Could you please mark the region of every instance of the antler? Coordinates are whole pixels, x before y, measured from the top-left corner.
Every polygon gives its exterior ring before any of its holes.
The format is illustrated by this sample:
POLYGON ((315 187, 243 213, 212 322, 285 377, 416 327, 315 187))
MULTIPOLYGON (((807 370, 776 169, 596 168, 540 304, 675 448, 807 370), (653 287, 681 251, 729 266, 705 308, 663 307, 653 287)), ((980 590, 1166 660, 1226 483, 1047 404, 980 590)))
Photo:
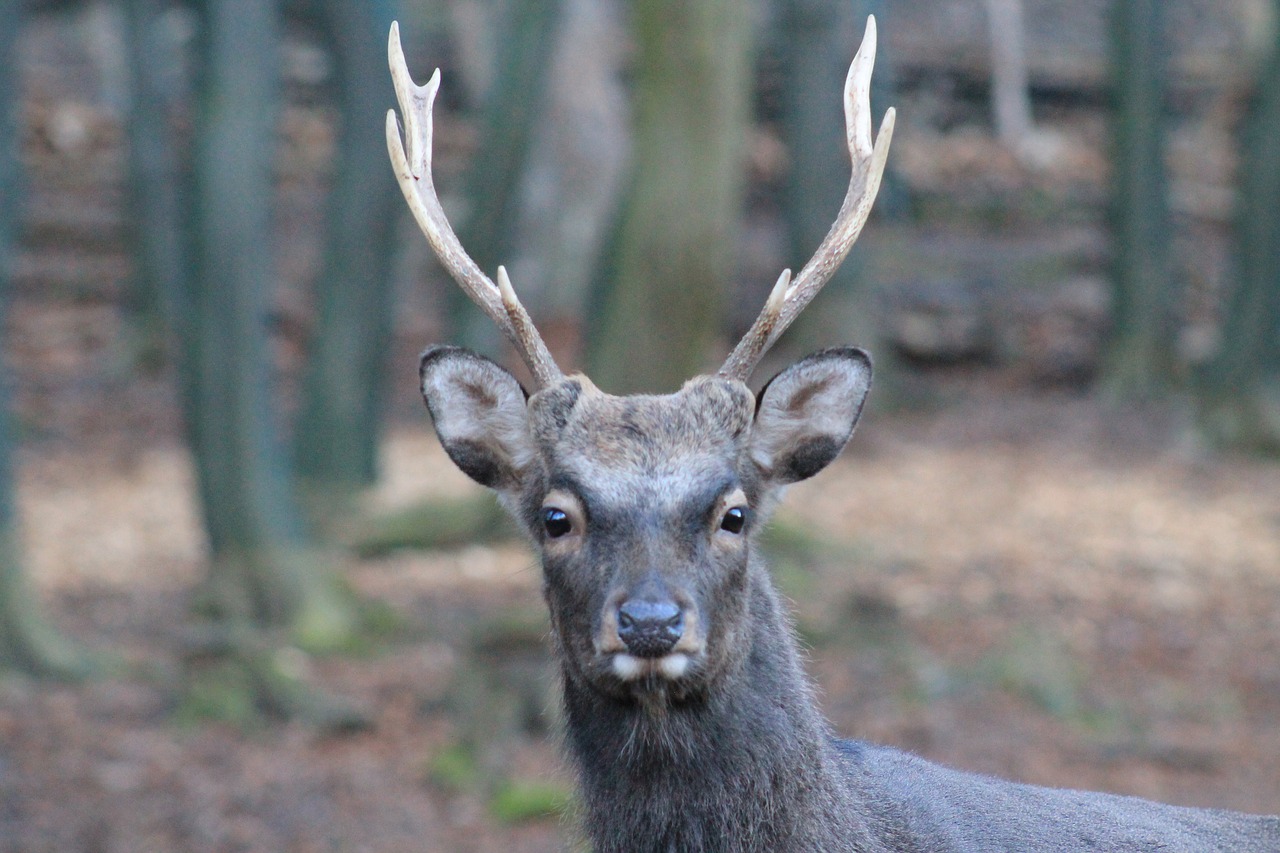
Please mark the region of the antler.
POLYGON ((402 144, 395 110, 388 110, 386 125, 388 150, 398 182, 416 221, 441 262, 463 290, 497 325, 515 347, 529 368, 537 388, 544 388, 561 378, 562 374, 526 311, 516 296, 504 267, 498 266, 496 285, 466 253, 446 217, 435 190, 431 168, 433 124, 432 107, 440 82, 439 68, 424 87, 414 84, 409 74, 400 41, 398 23, 392 23, 389 36, 388 51, 391 74, 399 105, 404 115, 407 152, 402 144))
POLYGON ((877 34, 874 16, 869 16, 862 44, 852 63, 845 83, 844 100, 847 139, 853 166, 849 188, 837 218, 813 256, 793 280, 789 269, 783 271, 755 322, 719 370, 720 375, 746 381, 763 355, 825 285, 845 258, 864 226, 879 188, 895 123, 895 111, 892 107, 886 112, 873 147, 871 136, 870 83, 876 52, 877 34))

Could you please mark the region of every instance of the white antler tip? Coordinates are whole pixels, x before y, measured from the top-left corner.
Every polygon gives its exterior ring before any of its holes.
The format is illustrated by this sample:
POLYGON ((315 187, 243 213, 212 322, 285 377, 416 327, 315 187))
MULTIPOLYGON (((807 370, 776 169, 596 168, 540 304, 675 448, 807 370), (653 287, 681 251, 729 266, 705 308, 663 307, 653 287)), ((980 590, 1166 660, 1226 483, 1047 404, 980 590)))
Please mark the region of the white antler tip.
POLYGON ((771 291, 766 303, 766 310, 771 314, 778 313, 785 302, 790 286, 792 271, 785 268, 771 291))
POLYGON ((878 43, 877 29, 874 15, 869 15, 865 29, 863 39, 855 58, 855 65, 874 66, 878 43))
POLYGON ((400 39, 398 21, 393 21, 389 30, 388 43, 388 54, 393 71, 397 65, 403 65, 403 52, 400 39))
POLYGON ((514 305, 519 305, 518 301, 505 266, 501 265, 497 268, 497 284, 503 303, 509 309, 514 305))
POLYGON ((877 145, 882 136, 891 136, 896 123, 896 107, 889 107, 886 112, 882 120, 880 130, 877 139, 877 145))
POLYGON ((388 143, 389 146, 393 143, 403 151, 403 145, 401 140, 399 120, 395 109, 388 109, 385 124, 388 143))
POLYGON ((872 148, 870 117, 870 88, 877 47, 877 34, 874 16, 869 16, 863 41, 850 66, 844 92, 844 104, 848 142, 860 157, 868 155, 872 148))

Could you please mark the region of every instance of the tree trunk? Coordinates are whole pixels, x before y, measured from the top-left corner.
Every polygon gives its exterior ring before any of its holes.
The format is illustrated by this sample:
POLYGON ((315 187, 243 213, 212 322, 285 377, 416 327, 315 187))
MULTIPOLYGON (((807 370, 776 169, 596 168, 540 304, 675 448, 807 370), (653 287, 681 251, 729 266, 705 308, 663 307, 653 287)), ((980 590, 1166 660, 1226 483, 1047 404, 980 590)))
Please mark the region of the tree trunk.
MULTIPOLYGON (((78 678, 90 674, 94 668, 91 658, 76 644, 57 631, 44 617, 43 610, 23 571, 19 533, 13 506, 14 478, 12 468, 12 443, 7 394, 0 394, 0 524, 0 670, 15 669, 32 675, 59 678, 78 678)), ((0 286, 8 286, 5 280, 0 286)))
MULTIPOLYGON (((37 675, 73 677, 88 673, 89 661, 81 650, 53 629, 45 617, 22 569, 17 522, 15 517, 12 436, 9 408, 9 372, 3 372, 4 381, 0 381, 0 669, 13 668, 37 675)), ((4 317, 10 296, 14 244, 20 195, 17 120, 21 91, 15 48, 24 6, 19 0, 0 0, 0 89, 0 285, 0 330, 6 328, 4 317)))
POLYGON ((181 208, 178 157, 169 119, 171 109, 178 96, 165 81, 173 78, 178 56, 163 26, 164 0, 126 0, 124 4, 125 43, 130 81, 128 123, 125 236, 134 264, 133 280, 127 295, 128 344, 137 363, 154 366, 165 357, 167 318, 172 315, 174 299, 187 264, 180 228, 181 208))
POLYGON ((991 43, 992 71, 992 99, 995 124, 1000 142, 1010 150, 1019 154, 1025 150, 1034 129, 1029 90, 1029 78, 1026 59, 1022 0, 986 0, 986 6, 991 43))
MULTIPOLYGON (((1272 52, 1260 73, 1244 122, 1235 231, 1236 277, 1226 303, 1218 351, 1197 377, 1200 433, 1214 445, 1280 456, 1280 23, 1274 28, 1272 52)), ((1280 22, 1280 3, 1276 3, 1276 21, 1280 22)))
POLYGON ((1171 235, 1164 157, 1164 143, 1168 80, 1164 0, 1117 0, 1112 13, 1112 81, 1113 99, 1112 227, 1115 237, 1114 254, 1112 327, 1104 358, 1102 383, 1107 393, 1118 398, 1151 398, 1169 389, 1175 379, 1178 303, 1180 292, 1175 283, 1170 249, 1171 235))
POLYGON ((724 328, 724 295, 733 272, 743 189, 743 157, 749 120, 751 5, 741 0, 710 0, 696 4, 668 0, 640 0, 632 8, 636 47, 634 170, 606 265, 607 288, 599 300, 599 323, 592 331, 589 357, 591 373, 601 387, 612 393, 675 390, 687 377, 705 370, 724 328))
POLYGON ((393 14, 386 0, 321 0, 314 11, 325 43, 335 60, 341 128, 335 179, 329 194, 324 267, 317 288, 319 321, 312 336, 295 439, 295 471, 308 488, 340 497, 375 480, 381 407, 387 374, 385 360, 392 329, 393 255, 400 202, 386 154, 384 131, 386 107, 395 100, 386 68, 386 40, 393 14))
POLYGON ((314 649, 346 643, 354 627, 354 607, 330 571, 331 560, 315 548, 306 535, 291 487, 290 473, 273 418, 269 385, 272 355, 268 342, 266 316, 273 279, 270 204, 278 109, 278 25, 276 4, 254 0, 211 0, 203 5, 198 50, 192 186, 192 256, 195 267, 175 321, 183 348, 182 371, 189 401, 189 427, 212 558, 209 589, 217 614, 228 623, 285 629, 294 641, 314 649))

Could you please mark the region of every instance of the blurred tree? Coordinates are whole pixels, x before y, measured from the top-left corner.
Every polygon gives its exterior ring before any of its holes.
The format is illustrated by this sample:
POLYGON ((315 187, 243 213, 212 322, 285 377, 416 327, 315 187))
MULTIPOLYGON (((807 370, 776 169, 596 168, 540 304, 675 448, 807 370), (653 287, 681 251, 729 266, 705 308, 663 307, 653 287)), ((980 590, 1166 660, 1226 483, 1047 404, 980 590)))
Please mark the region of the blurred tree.
POLYGON ((396 228, 401 202, 387 158, 384 131, 386 109, 394 100, 386 65, 386 38, 394 12, 390 0, 309 0, 301 10, 315 25, 335 61, 335 78, 341 126, 335 178, 329 193, 324 265, 317 289, 319 319, 310 343, 294 447, 296 472, 313 496, 318 492, 322 503, 330 503, 375 480, 381 411, 386 380, 385 357, 392 330, 392 277, 396 228))
POLYGON ((1219 348, 1198 374, 1196 386, 1201 434, 1212 444, 1280 456, 1280 204, 1280 2, 1276 3, 1272 32, 1273 45, 1255 85, 1244 122, 1235 225, 1235 281, 1226 299, 1219 348))
POLYGON ((1112 325, 1104 356, 1102 382, 1105 392, 1118 398, 1141 398, 1159 395, 1174 383, 1176 366, 1177 319, 1180 291, 1176 284, 1171 255, 1171 232, 1165 164, 1165 119, 1169 92, 1164 0, 1116 0, 1111 12, 1112 174, 1111 220, 1114 244, 1112 325))
MULTIPOLYGON (((392 98, 385 60, 385 39, 393 14, 389 0, 290 0, 285 9, 294 20, 313 26, 334 61, 340 131, 334 182, 329 193, 323 269, 317 285, 318 321, 311 337, 295 436, 295 474, 327 505, 374 480, 385 375, 383 360, 392 325, 391 295, 395 229, 399 200, 386 159, 383 129, 385 110, 392 98)), ((156 358, 163 347, 163 317, 174 312, 173 299, 189 262, 178 228, 190 199, 184 198, 179 179, 179 158, 170 128, 170 113, 181 96, 175 71, 178 59, 164 14, 169 4, 161 0, 126 0, 125 7, 129 61, 134 92, 130 105, 127 237, 135 260, 135 282, 130 291, 131 346, 156 358)))
MULTIPOLYGON (((0 383, 0 668, 16 668, 33 674, 72 678, 89 673, 91 662, 80 648, 56 631, 46 620, 23 571, 18 527, 14 504, 13 439, 9 408, 9 375, 6 370, 0 383)), ((15 41, 20 30, 21 0, 0 0, 0 91, 0 277, 0 330, 4 329, 3 315, 10 296, 13 253, 20 186, 17 122, 20 94, 15 41)))
POLYGON ((167 348, 166 330, 179 275, 188 267, 180 232, 182 201, 180 197, 179 160, 170 128, 171 111, 181 94, 175 71, 179 59, 166 29, 164 13, 169 4, 163 0, 127 0, 123 3, 126 57, 131 86, 126 127, 128 137, 126 194, 125 239, 134 263, 133 280, 125 295, 126 345, 132 350, 135 362, 152 366, 162 361, 167 348))
POLYGON ((357 607, 337 578, 333 557, 310 541, 293 495, 287 455, 282 452, 273 417, 269 384, 272 359, 267 336, 267 302, 274 276, 270 232, 271 179, 278 113, 279 22, 277 4, 260 0, 208 0, 200 5, 191 186, 191 255, 194 270, 178 295, 174 324, 189 415, 188 430, 195 457, 202 508, 212 557, 205 599, 219 626, 218 640, 243 657, 262 701, 282 712, 322 718, 346 712, 306 694, 295 675, 262 647, 263 637, 279 636, 282 647, 329 650, 349 642, 357 626, 357 607))
POLYGON ((726 286, 733 272, 743 188, 743 158, 749 122, 751 6, 746 0, 709 0, 697 4, 669 0, 638 0, 631 9, 636 42, 634 169, 601 280, 597 309, 588 314, 600 320, 590 332, 588 359, 592 377, 610 393, 675 390, 690 375, 703 371, 723 328, 726 286))
POLYGON ((993 110, 998 139, 1010 150, 1020 153, 1034 130, 1025 47, 1022 0, 986 0, 985 4, 991 37, 992 89, 993 110))
MULTIPOLYGON (((499 0, 493 20, 499 29, 494 59, 495 71, 478 120, 479 146, 468 169, 466 184, 469 211, 459 231, 460 240, 476 263, 491 277, 499 264, 511 263, 521 178, 534 139, 534 123, 543 118, 544 97, 564 0, 499 0)), ((458 340, 480 349, 494 349, 500 340, 495 328, 457 287, 447 290, 449 311, 458 340)))

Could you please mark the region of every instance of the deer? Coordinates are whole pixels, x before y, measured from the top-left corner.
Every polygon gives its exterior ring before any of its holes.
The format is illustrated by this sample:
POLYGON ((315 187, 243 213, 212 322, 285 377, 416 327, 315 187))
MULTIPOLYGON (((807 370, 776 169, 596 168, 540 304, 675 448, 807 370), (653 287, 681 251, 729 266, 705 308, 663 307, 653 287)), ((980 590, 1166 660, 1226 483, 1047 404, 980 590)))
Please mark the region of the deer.
POLYGON ((872 381, 872 360, 862 348, 836 347, 811 354, 779 372, 755 395, 746 383, 763 355, 830 278, 864 228, 881 179, 896 118, 891 108, 872 139, 869 89, 876 48, 876 23, 871 17, 844 86, 846 134, 853 169, 846 197, 829 233, 797 276, 783 271, 756 320, 716 373, 694 377, 672 394, 613 396, 598 389, 586 375, 561 372, 500 265, 494 282, 466 254, 442 209, 432 178, 432 109, 441 73, 420 87, 410 78, 395 24, 389 38, 389 61, 405 134, 392 108, 386 122, 389 155, 408 207, 445 269, 504 334, 529 370, 531 389, 495 361, 463 348, 438 344, 422 353, 419 369, 421 391, 445 453, 470 479, 492 490, 526 533, 540 560, 554 657, 559 664, 564 744, 576 771, 584 831, 595 853, 654 851, 929 853, 1105 851, 1279 853, 1280 818, 1171 806, 1125 796, 1036 787, 946 768, 895 748, 836 738, 818 708, 789 616, 754 540, 787 485, 815 476, 839 455, 854 432, 872 381))

